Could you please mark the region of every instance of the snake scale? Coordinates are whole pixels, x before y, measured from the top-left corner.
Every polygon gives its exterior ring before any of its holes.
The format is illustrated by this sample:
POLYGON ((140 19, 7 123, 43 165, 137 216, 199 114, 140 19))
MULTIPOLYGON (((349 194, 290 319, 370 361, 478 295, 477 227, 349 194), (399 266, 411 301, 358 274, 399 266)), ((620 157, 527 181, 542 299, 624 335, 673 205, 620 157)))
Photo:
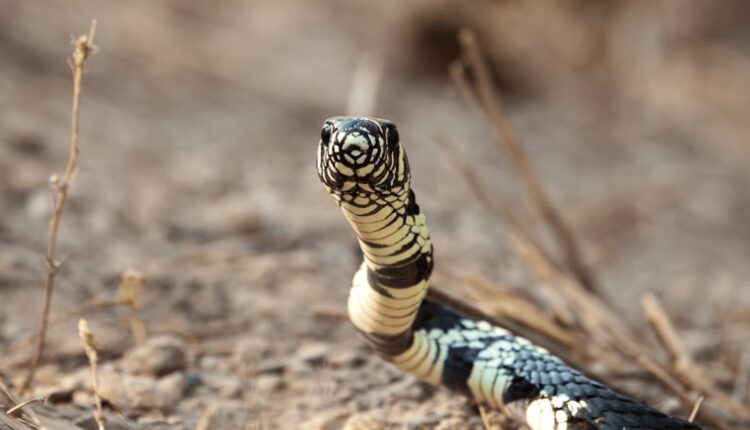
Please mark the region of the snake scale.
POLYGON ((327 190, 337 203, 356 234, 365 260, 354 276, 348 300, 348 312, 353 325, 374 351, 397 367, 431 384, 442 385, 468 396, 476 402, 511 414, 534 430, 613 429, 701 429, 697 425, 666 415, 588 378, 542 348, 501 328, 482 321, 472 320, 425 298, 433 265, 433 250, 425 218, 410 187, 410 170, 408 160, 394 123, 382 119, 351 117, 332 117, 322 127, 317 160, 318 175, 327 190))

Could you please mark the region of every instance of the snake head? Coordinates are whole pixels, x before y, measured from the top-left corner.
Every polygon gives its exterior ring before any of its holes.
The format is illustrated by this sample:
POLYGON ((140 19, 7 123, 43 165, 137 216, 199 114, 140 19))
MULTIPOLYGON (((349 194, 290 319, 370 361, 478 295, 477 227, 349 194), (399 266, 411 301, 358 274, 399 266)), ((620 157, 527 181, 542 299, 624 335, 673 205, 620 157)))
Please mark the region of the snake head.
POLYGON ((407 189, 409 180, 409 170, 408 161, 400 143, 398 132, 395 124, 386 120, 371 118, 339 116, 326 119, 321 130, 321 138, 318 151, 318 172, 321 182, 332 192, 337 194, 356 193, 364 191, 375 192, 382 194, 395 194, 407 189))

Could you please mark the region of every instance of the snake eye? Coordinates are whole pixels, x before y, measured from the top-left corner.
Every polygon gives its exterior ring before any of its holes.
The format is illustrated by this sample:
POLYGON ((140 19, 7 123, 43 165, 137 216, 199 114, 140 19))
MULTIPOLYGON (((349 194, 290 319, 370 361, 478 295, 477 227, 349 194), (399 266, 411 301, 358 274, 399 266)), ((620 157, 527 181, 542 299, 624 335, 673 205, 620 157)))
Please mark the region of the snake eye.
POLYGON ((328 143, 330 139, 332 132, 332 127, 330 123, 324 123, 321 130, 321 141, 324 143, 328 143))
POLYGON ((394 147, 398 145, 399 141, 399 135, 395 125, 391 125, 387 127, 386 132, 386 140, 389 147, 394 147))

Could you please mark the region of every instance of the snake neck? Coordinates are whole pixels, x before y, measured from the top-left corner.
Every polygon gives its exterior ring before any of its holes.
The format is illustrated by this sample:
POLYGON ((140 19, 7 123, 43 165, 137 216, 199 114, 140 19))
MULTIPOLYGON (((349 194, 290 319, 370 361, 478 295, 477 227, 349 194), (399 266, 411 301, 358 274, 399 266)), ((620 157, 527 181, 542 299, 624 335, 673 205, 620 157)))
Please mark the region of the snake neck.
POLYGON ((411 331, 421 304, 425 297, 433 265, 432 246, 425 220, 407 183, 403 188, 386 193, 378 193, 358 190, 342 195, 339 201, 342 212, 356 233, 364 259, 363 264, 355 275, 349 297, 348 308, 351 321, 368 342, 381 354, 395 356, 408 349, 412 342, 411 331))

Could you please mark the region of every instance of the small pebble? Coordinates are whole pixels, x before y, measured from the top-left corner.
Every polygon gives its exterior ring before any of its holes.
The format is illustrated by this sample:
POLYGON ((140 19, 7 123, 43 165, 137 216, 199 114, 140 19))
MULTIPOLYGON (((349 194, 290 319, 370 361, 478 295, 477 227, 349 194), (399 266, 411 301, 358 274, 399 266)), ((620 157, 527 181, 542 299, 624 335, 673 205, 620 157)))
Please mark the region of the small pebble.
POLYGON ((127 353, 122 362, 124 370, 129 373, 137 375, 142 375, 161 376, 174 371, 180 371, 185 369, 187 365, 187 356, 184 343, 181 339, 171 336, 161 336, 148 339, 143 345, 138 346, 127 353))
POLYGON ((281 389, 285 387, 285 382, 282 377, 274 374, 261 374, 252 379, 253 381, 255 389, 258 393, 265 394, 273 392, 281 389))
POLYGON ((304 343, 296 352, 296 358, 309 365, 321 365, 324 359, 331 349, 329 344, 318 342, 304 343))

